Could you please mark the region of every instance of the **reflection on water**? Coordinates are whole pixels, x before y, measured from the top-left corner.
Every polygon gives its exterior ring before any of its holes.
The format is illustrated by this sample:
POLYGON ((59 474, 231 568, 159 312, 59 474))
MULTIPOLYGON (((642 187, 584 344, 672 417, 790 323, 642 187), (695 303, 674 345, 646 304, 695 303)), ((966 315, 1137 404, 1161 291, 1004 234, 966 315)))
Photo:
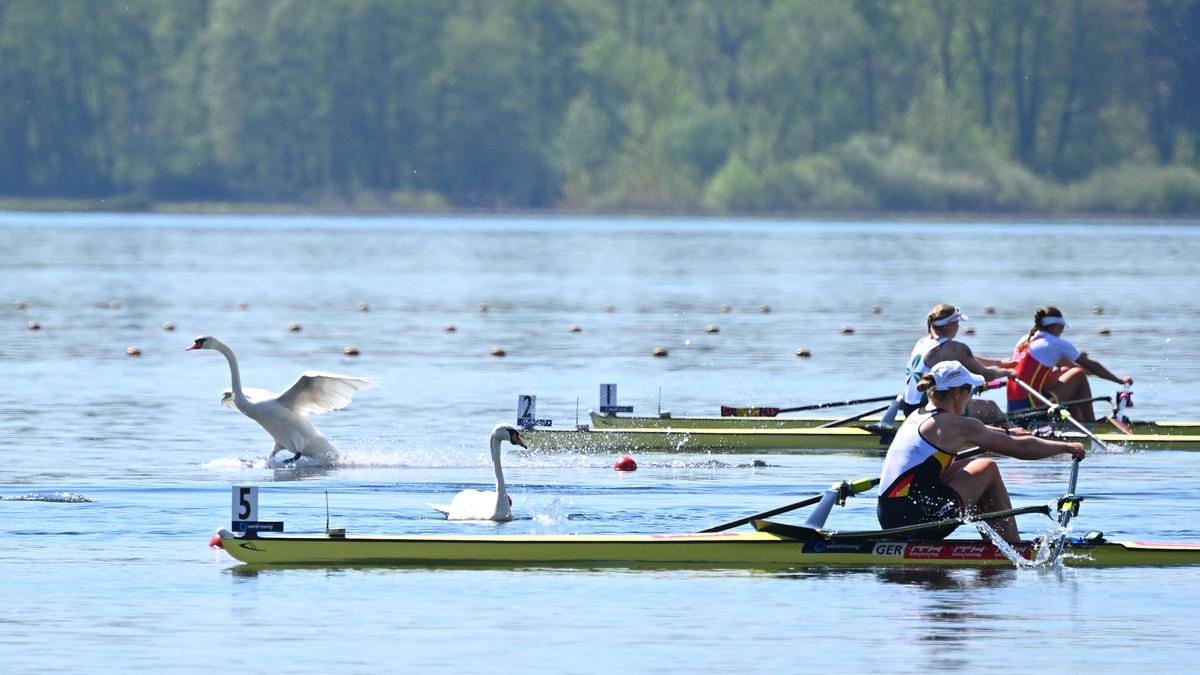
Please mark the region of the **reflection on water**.
POLYGON ((1001 587, 1011 583, 1020 572, 1014 569, 1002 568, 974 568, 960 569, 938 568, 903 568, 879 569, 877 575, 880 580, 889 583, 916 586, 926 590, 970 590, 1001 587))

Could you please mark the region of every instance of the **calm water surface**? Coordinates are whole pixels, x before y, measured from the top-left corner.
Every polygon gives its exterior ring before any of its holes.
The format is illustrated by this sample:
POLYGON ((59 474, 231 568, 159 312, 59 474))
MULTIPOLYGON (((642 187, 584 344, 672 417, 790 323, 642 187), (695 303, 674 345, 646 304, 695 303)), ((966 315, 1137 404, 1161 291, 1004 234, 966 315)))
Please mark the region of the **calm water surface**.
MULTIPOLYGON (((1116 372, 1135 376, 1137 418, 1200 419, 1199 229, 1187 225, 725 222, 670 220, 393 219, 0 214, 0 355, 10 385, 0 390, 0 498, 1 656, 8 672, 186 672, 249 667, 256 672, 780 672, 831 666, 877 671, 1045 669, 1048 664, 1102 671, 1191 668, 1200 654, 1193 598, 1200 568, 1006 571, 293 569, 254 571, 205 546, 213 531, 228 521, 230 485, 260 484, 262 516, 286 521, 289 532, 322 531, 328 492, 332 524, 363 533, 687 532, 798 499, 842 479, 878 474, 880 457, 863 454, 771 455, 757 468, 749 455, 635 454, 641 470, 621 475, 610 468, 617 454, 544 455, 506 450, 504 461, 518 521, 501 525, 445 522, 426 505, 491 480, 488 429, 514 417, 517 394, 537 394, 540 415, 568 427, 596 403, 599 382, 617 382, 621 398, 641 413, 714 414, 720 404, 787 405, 893 393, 929 306, 944 301, 960 305, 978 333, 965 339, 982 355, 1006 356, 1040 304, 1057 304, 1072 322, 1067 336, 1116 372), (254 423, 217 403, 230 374, 219 354, 183 351, 196 334, 217 335, 237 352, 246 384, 280 391, 306 368, 376 376, 384 388, 359 393, 348 409, 314 419, 345 455, 334 467, 302 472, 262 468, 272 442, 254 423), (649 356, 656 345, 671 350, 664 360, 649 356)), ((1200 454, 1151 452, 1091 456, 1083 465, 1079 490, 1088 497, 1075 528, 1142 540, 1200 540, 1200 454)), ((1017 503, 1048 502, 1065 488, 1068 463, 1003 461, 1017 503)), ((834 512, 831 527, 874 527, 872 498, 834 512)), ((1035 534, 1046 522, 1033 517, 1021 526, 1035 534)))

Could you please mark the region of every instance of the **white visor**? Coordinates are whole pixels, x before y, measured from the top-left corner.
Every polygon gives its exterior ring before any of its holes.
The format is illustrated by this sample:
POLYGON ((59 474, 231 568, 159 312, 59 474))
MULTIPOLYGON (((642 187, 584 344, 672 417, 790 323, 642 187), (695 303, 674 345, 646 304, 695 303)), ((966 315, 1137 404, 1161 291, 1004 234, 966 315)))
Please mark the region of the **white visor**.
POLYGON ((955 389, 967 385, 982 386, 986 383, 983 377, 970 372, 960 362, 951 360, 938 363, 928 372, 933 376, 935 383, 935 389, 941 391, 955 389))
POLYGON ((942 327, 948 325, 949 323, 968 320, 967 316, 963 315, 957 310, 950 316, 940 319, 934 320, 932 323, 933 326, 942 327))
POLYGON ((1040 323, 1041 327, 1046 327, 1054 325, 1061 325, 1065 327, 1069 327, 1069 323, 1061 316, 1046 316, 1041 319, 1040 323))

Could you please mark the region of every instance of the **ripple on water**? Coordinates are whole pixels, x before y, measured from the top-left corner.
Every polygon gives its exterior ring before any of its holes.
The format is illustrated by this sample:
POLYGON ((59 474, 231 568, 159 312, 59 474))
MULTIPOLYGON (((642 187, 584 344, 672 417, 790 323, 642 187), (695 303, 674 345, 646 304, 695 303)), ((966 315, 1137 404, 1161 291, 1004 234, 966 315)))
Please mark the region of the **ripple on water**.
POLYGON ((48 493, 28 493, 23 495, 13 496, 0 496, 0 500, 9 501, 22 501, 41 502, 64 503, 92 503, 96 500, 80 494, 69 492, 50 492, 48 493))

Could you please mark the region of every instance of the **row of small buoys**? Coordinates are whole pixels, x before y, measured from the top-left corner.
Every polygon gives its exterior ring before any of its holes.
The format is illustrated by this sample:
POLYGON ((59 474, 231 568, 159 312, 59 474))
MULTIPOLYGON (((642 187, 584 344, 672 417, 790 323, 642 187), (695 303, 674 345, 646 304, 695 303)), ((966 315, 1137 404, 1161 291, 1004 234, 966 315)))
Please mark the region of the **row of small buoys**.
MULTIPOLYGON (((109 300, 108 306, 110 309, 117 310, 123 307, 122 301, 118 299, 109 300)), ((15 309, 20 310, 26 309, 29 305, 26 301, 19 299, 14 301, 13 305, 15 309)), ((488 303, 477 303, 477 312, 486 313, 490 311, 491 307, 488 303)), ((249 303, 243 301, 235 304, 235 309, 239 311, 247 311, 250 307, 249 303)), ((1105 315, 1105 308, 1100 305, 1094 305, 1091 310, 1094 315, 1105 315)), ((365 302, 359 302, 356 306, 358 311, 363 312, 371 311, 370 305, 365 302)), ((726 303, 719 306, 720 313, 729 313, 733 311, 733 305, 726 303)), ((987 305, 982 308, 985 315, 996 315, 996 308, 991 305, 987 305)), ((875 304, 870 307, 870 314, 880 314, 884 311, 881 305, 875 304)), ((758 307, 759 313, 772 313, 771 305, 764 304, 758 307)), ((615 307, 610 304, 604 304, 601 308, 604 313, 614 313, 615 307)))

